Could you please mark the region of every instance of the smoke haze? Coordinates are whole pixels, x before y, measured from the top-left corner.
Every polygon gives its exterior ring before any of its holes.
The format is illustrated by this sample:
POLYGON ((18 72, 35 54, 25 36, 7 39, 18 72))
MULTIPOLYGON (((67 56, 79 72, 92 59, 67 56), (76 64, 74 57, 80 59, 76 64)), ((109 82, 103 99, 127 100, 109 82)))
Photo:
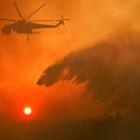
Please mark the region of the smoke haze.
MULTIPOLYGON (((77 120, 90 118, 97 120, 103 120, 109 117, 104 123, 108 126, 111 123, 110 116, 116 119, 120 118, 128 122, 132 122, 131 118, 139 125, 139 96, 139 56, 140 34, 139 36, 140 24, 139 14, 140 12, 140 0, 93 0, 71 0, 67 1, 63 0, 48 0, 47 5, 30 19, 58 19, 62 13, 65 18, 70 18, 71 20, 65 23, 64 27, 62 26, 58 29, 45 29, 37 30, 38 34, 31 36, 29 42, 26 41, 26 35, 14 34, 7 36, 0 33, 0 96, 0 106, 1 122, 4 130, 1 130, 0 137, 4 140, 3 132, 7 130, 10 135, 15 134, 13 137, 14 140, 19 133, 19 139, 22 139, 20 135, 30 134, 26 130, 34 130, 34 132, 30 135, 37 139, 41 138, 34 136, 35 132, 43 137, 45 132, 46 127, 41 126, 50 121, 62 121, 67 120, 69 125, 69 119, 77 120), (28 105, 32 106, 33 112, 32 120, 33 122, 32 128, 27 129, 26 126, 24 131, 16 131, 23 125, 25 118, 22 112, 23 108, 28 105), (41 77, 41 83, 48 86, 37 86, 36 82, 45 68, 47 68, 41 77), (17 121, 21 123, 18 127, 14 127, 17 121), (6 127, 10 124, 10 130, 6 127), (10 132, 11 129, 15 132, 10 132)), ((41 5, 45 1, 41 0, 16 0, 17 3, 24 17, 26 17, 41 5)), ((5 18, 7 17, 17 19, 19 18, 11 1, 12 0, 0 0, 0 17, 5 18)), ((4 25, 12 22, 0 22, 0 29, 4 25)), ((77 122, 70 128, 73 133, 72 129, 76 130, 77 122)), ((87 130, 79 130, 84 132, 90 135, 87 130)), ((81 128, 81 122, 77 125, 81 128)), ((127 135, 130 131, 125 131, 127 135)), ((69 139, 65 137, 59 139, 69 139)), ((139 127, 134 126, 135 130, 139 127)), ((57 139, 57 133, 54 139, 57 139)), ((83 139, 78 137, 74 139, 83 139)), ((102 129, 98 129, 100 133, 102 129)), ((53 136, 49 139, 53 140, 53 136)), ((6 140, 11 139, 7 137, 6 140)))
MULTIPOLYGON (((59 62, 51 66, 46 69, 41 77, 38 82, 39 85, 43 85, 50 86, 61 80, 65 80, 74 81, 74 83, 78 84, 86 82, 86 88, 88 92, 93 94, 96 102, 104 102, 103 106, 109 105, 106 113, 112 113, 118 115, 122 113, 128 113, 128 111, 131 115, 135 114, 137 117, 136 112, 136 107, 138 112, 139 96, 140 66, 139 68, 140 62, 140 34, 136 32, 128 32, 123 34, 125 35, 111 37, 110 39, 97 43, 91 47, 78 51, 72 53, 59 62), (129 112, 130 110, 135 112, 129 112)), ((83 91, 83 93, 85 92, 87 91, 83 91)))

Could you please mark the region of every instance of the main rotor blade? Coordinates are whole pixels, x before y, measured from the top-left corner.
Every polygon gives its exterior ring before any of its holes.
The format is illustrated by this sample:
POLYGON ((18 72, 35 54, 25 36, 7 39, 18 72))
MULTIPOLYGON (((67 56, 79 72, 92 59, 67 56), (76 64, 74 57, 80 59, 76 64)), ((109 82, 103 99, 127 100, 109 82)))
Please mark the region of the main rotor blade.
POLYGON ((57 21, 55 20, 31 20, 28 22, 40 22, 53 21, 57 21))
POLYGON ((19 16, 22 20, 23 18, 23 17, 15 1, 13 1, 13 3, 19 16))
MULTIPOLYGON (((55 21, 61 21, 61 19, 59 19, 57 20, 55 21)), ((63 20, 71 20, 69 19, 62 19, 63 20)))
POLYGON ((42 5, 30 15, 26 18, 26 20, 30 18, 36 13, 43 7, 47 4, 45 3, 42 5))
POLYGON ((18 20, 12 19, 4 18, 0 18, 0 20, 7 21, 16 21, 18 20))
MULTIPOLYGON (((57 20, 59 19, 55 20, 31 20, 28 22, 52 22, 61 21, 61 19, 57 20)), ((64 21, 67 20, 71 20, 69 19, 63 19, 64 21)))

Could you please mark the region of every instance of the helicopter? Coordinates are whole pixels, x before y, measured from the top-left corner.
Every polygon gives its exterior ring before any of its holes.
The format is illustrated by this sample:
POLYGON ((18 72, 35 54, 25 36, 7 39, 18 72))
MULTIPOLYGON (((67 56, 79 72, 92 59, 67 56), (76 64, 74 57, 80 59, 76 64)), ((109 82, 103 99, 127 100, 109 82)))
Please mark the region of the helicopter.
POLYGON ((19 17, 19 19, 14 19, 4 18, 0 18, 1 21, 4 21, 15 22, 11 24, 7 24, 3 26, 1 30, 3 34, 6 34, 7 35, 12 33, 12 31, 17 33, 18 34, 27 34, 27 40, 29 40, 29 35, 31 35, 37 33, 39 32, 33 32, 33 29, 50 28, 56 28, 60 26, 61 25, 65 25, 65 21, 71 19, 64 19, 62 14, 61 17, 62 18, 55 20, 28 20, 42 8, 47 4, 46 2, 37 9, 35 11, 25 18, 23 16, 21 13, 19 8, 18 7, 18 6, 15 1, 13 3, 17 13, 19 17), (34 22, 46 22, 49 21, 58 22, 55 24, 40 24, 34 22))

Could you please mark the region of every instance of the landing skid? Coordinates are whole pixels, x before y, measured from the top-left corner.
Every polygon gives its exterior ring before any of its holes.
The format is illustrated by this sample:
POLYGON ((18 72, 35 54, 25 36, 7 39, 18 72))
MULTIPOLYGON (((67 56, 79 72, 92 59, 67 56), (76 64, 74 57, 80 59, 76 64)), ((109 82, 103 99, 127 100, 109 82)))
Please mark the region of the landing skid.
MULTIPOLYGON (((30 41, 30 37, 28 36, 31 34, 27 34, 27 41, 30 41)), ((38 32, 34 32, 30 35, 35 34, 40 34, 38 32)))
POLYGON ((27 41, 29 41, 30 40, 29 35, 28 33, 27 35, 27 41))

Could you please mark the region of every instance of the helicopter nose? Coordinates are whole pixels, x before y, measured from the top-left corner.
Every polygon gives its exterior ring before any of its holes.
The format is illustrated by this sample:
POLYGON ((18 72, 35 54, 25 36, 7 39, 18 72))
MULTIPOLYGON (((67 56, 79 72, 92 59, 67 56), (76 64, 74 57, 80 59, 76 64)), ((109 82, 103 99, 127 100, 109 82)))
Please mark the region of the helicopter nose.
POLYGON ((6 34, 10 34, 11 33, 11 29, 7 26, 4 26, 1 30, 2 33, 6 34))

